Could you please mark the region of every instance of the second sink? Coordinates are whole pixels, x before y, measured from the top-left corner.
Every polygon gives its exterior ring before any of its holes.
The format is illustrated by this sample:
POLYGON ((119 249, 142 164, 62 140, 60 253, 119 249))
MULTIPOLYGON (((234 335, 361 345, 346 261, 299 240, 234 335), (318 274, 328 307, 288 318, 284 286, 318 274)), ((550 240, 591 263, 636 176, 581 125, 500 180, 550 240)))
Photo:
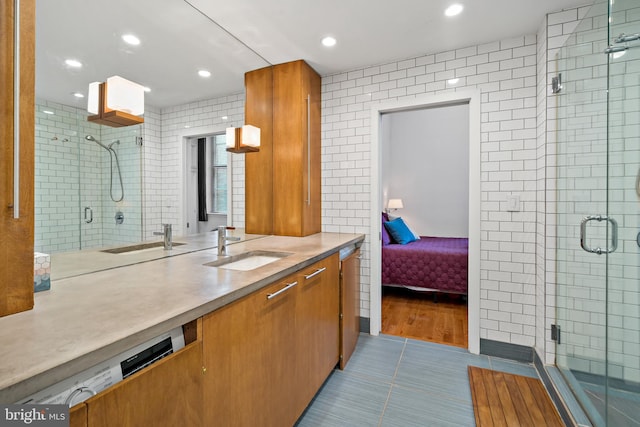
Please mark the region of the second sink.
POLYGON ((204 264, 204 265, 208 266, 228 269, 242 271, 249 271, 268 264, 290 255, 292 253, 264 251, 257 250, 236 255, 228 256, 224 258, 204 264))

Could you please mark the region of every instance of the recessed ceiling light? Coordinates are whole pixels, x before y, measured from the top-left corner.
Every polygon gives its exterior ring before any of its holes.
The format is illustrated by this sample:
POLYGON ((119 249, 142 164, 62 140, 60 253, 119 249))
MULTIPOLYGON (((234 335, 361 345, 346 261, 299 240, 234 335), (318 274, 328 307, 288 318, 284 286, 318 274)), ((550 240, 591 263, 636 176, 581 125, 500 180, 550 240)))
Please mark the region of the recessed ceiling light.
POLYGON ((329 36, 322 38, 322 44, 325 46, 330 47, 334 46, 337 42, 335 38, 330 36, 329 36))
POLYGON ((459 82, 459 78, 453 78, 448 80, 447 79, 447 84, 451 86, 455 85, 459 82))
POLYGON ((74 68, 78 68, 82 67, 82 63, 80 61, 73 59, 67 59, 66 61, 65 59, 65 64, 69 66, 74 68))
POLYGON ((140 39, 134 35, 132 34, 124 34, 123 36, 122 34, 122 38, 127 44, 134 45, 139 45, 140 43, 140 39))
POLYGON ((199 76, 204 77, 210 77, 211 75, 211 73, 209 71, 205 70, 199 70, 198 73, 199 76))
POLYGON ((145 86, 146 87, 143 87, 144 92, 150 92, 151 90, 150 88, 145 86))
POLYGON ((449 17, 452 17, 457 15, 461 13, 464 8, 463 5, 459 4, 452 4, 452 5, 448 7, 445 11, 445 15, 449 17))
POLYGON ((84 94, 83 94, 79 92, 76 92, 72 94, 74 97, 79 98, 84 98, 84 94))
POLYGON ((46 114, 53 115, 54 113, 53 111, 47 110, 42 110, 42 112, 46 114))

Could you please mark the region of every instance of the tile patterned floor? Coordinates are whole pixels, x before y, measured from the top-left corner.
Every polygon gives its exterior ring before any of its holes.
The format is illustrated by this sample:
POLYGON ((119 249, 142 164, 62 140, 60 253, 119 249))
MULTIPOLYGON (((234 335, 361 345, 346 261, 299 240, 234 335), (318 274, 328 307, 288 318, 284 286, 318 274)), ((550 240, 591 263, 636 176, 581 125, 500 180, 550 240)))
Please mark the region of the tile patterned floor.
POLYGON ((467 368, 472 365, 522 375, 538 377, 533 365, 480 355, 472 355, 464 349, 397 337, 382 335, 377 337, 361 334, 356 350, 344 371, 334 371, 298 422, 299 427, 339 426, 420 427, 442 426, 471 427, 475 425, 467 368))

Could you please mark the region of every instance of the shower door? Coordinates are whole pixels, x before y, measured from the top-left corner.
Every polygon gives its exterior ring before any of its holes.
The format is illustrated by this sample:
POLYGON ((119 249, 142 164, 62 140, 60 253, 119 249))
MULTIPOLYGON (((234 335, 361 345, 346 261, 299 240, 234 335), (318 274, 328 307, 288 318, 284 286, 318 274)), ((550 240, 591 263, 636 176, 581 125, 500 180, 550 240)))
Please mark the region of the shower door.
POLYGON ((116 128, 86 124, 84 119, 85 132, 81 136, 79 153, 80 161, 80 220, 81 228, 80 249, 88 249, 107 246, 115 246, 143 241, 142 223, 143 219, 142 186, 142 147, 137 139, 143 135, 143 124, 116 128), (92 141, 86 140, 85 135, 91 135, 109 150, 92 141))
POLYGON ((556 187, 556 282, 556 320, 560 331, 556 351, 556 362, 591 421, 597 426, 640 426, 640 162, 640 41, 632 37, 616 40, 622 33, 634 35, 640 32, 640 4, 636 0, 596 1, 560 52, 557 71, 562 73, 561 92, 557 94, 556 187))

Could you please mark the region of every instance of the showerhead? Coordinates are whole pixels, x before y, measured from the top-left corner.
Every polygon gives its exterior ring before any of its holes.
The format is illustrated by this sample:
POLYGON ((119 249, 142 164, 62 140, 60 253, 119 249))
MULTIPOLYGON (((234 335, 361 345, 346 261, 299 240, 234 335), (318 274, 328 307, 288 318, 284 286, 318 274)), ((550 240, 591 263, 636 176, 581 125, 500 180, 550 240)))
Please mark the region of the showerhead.
POLYGON ((91 135, 86 135, 85 138, 87 140, 92 141, 96 143, 105 149, 109 151, 110 151, 109 147, 106 146, 96 139, 91 135))

